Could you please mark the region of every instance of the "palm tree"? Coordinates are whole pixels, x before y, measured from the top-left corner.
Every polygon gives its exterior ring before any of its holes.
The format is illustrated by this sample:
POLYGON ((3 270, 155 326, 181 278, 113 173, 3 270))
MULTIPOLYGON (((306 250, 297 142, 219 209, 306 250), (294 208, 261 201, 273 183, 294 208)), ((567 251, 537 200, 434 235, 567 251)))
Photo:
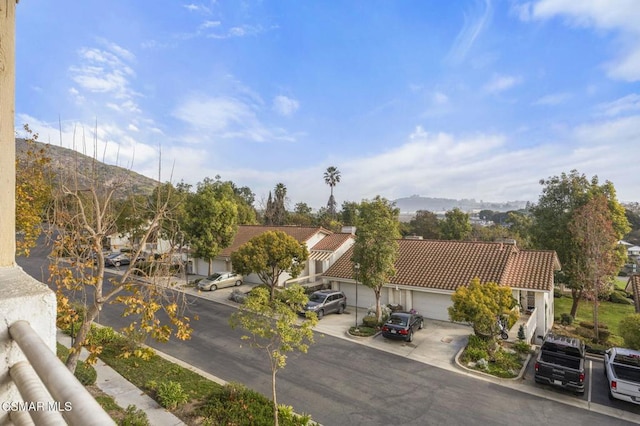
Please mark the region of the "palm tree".
POLYGON ((340 182, 340 172, 335 166, 331 166, 327 168, 324 174, 324 179, 326 184, 330 186, 331 194, 327 205, 329 212, 334 217, 336 213, 336 204, 333 193, 333 188, 336 184, 340 182))

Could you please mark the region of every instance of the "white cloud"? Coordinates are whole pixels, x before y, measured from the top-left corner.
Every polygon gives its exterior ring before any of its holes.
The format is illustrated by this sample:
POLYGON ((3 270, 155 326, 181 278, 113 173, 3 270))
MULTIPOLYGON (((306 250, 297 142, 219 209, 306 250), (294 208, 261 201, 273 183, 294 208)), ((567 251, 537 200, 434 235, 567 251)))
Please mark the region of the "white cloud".
POLYGON ((243 139, 256 142, 266 142, 278 140, 283 141, 294 141, 295 137, 283 129, 268 126, 261 122, 256 113, 261 110, 258 105, 249 103, 241 99, 228 96, 224 97, 201 97, 197 96, 186 100, 174 110, 173 115, 177 118, 189 124, 195 133, 207 133, 213 138, 228 138, 243 139))
POLYGON ((572 97, 569 93, 554 93, 556 94, 551 94, 543 96, 536 100, 532 105, 541 105, 545 106, 558 105, 563 103, 572 97))
POLYGON ((484 91, 491 93, 498 93, 509 89, 513 87, 521 82, 521 78, 516 76, 496 75, 484 86, 484 91))
POLYGON ((273 100, 273 108, 275 112, 283 116, 290 116, 294 114, 299 108, 299 102, 296 100, 283 95, 278 95, 273 100))
POLYGON ((492 15, 492 5, 491 0, 476 0, 475 5, 478 10, 471 11, 470 13, 464 13, 464 23, 455 40, 453 45, 448 53, 447 58, 455 63, 459 63, 463 61, 472 47, 478 37, 490 20, 492 15))
POLYGON ((640 110, 640 94, 633 93, 623 97, 611 102, 598 105, 597 108, 603 115, 608 116, 616 116, 622 114, 626 112, 631 112, 640 110))
POLYGON ((610 78, 628 81, 640 81, 640 15, 640 9, 637 0, 618 0, 614 1, 592 0, 540 0, 532 4, 527 4, 523 7, 528 13, 519 15, 527 19, 550 19, 557 16, 565 16, 567 24, 574 27, 591 28, 601 30, 618 32, 620 35, 618 56, 605 65, 610 78))
POLYGON ((444 105, 449 103, 449 97, 445 94, 441 92, 435 92, 432 97, 432 100, 434 104, 439 105, 444 105))

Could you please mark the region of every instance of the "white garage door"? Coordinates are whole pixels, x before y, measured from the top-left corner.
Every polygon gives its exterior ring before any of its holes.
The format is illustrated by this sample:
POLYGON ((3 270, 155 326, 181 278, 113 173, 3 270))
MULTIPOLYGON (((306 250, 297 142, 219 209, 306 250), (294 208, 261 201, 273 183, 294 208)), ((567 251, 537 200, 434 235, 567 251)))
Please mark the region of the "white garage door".
POLYGON ((450 321, 447 308, 452 305, 451 296, 446 294, 439 294, 414 291, 412 296, 413 302, 413 308, 416 310, 426 318, 446 321, 450 321))
MULTIPOLYGON (((367 308, 375 305, 375 295, 372 289, 364 286, 360 284, 358 287, 358 306, 361 308, 367 308)), ((347 297, 347 305, 351 306, 355 306, 356 302, 355 289, 355 284, 349 283, 340 283, 339 289, 343 291, 347 297)), ((387 298, 384 290, 381 296, 381 304, 387 304, 387 298)))

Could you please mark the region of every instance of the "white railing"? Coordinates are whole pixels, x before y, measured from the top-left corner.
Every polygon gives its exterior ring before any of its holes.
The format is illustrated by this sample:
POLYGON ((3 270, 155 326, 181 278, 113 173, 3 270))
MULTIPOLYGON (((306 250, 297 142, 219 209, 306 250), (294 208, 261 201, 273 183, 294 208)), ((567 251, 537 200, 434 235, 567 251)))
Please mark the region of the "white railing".
MULTIPOLYGON (((9 373, 23 399, 23 407, 17 401, 14 407, 25 408, 30 415, 34 423, 38 425, 74 425, 114 425, 114 421, 110 417, 85 388, 55 355, 41 338, 31 327, 27 321, 18 320, 9 327, 9 335, 17 344, 26 357, 28 361, 20 361, 10 367, 9 373)), ((24 410, 12 409, 11 420, 17 424, 25 424, 24 410)))

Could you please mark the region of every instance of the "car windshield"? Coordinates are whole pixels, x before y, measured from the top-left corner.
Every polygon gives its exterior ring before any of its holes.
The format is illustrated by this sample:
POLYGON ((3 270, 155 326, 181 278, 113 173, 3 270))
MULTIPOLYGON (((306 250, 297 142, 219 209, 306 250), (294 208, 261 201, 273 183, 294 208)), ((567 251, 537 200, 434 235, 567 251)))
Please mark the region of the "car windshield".
POLYGON ((405 326, 407 323, 405 318, 396 316, 392 316, 389 320, 388 322, 391 324, 396 325, 400 325, 405 326))
POLYGON ((310 302, 314 302, 319 303, 323 302, 326 298, 326 295, 316 294, 312 294, 309 299, 310 302))
POLYGON ((216 273, 212 275, 207 277, 207 280, 214 280, 221 276, 221 274, 217 273, 216 273))
POLYGON ((112 259, 120 256, 120 253, 114 253, 110 254, 107 258, 112 259))

